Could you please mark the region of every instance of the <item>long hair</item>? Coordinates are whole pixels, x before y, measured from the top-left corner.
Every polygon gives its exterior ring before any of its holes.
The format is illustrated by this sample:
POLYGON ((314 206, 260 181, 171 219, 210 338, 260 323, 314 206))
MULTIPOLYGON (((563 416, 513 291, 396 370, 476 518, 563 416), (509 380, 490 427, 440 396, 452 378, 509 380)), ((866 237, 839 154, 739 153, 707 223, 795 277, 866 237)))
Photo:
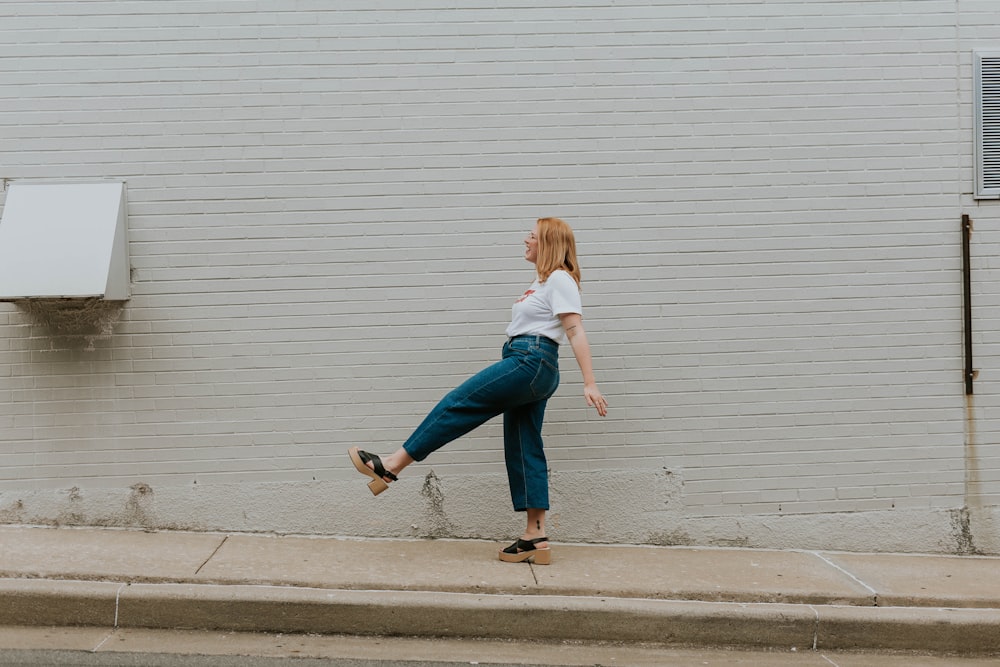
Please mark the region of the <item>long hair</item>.
POLYGON ((535 264, 540 283, 544 282, 555 270, 564 270, 570 274, 579 286, 581 282, 581 274, 576 254, 575 239, 572 229, 566 222, 558 218, 547 217, 538 219, 538 250, 535 264))

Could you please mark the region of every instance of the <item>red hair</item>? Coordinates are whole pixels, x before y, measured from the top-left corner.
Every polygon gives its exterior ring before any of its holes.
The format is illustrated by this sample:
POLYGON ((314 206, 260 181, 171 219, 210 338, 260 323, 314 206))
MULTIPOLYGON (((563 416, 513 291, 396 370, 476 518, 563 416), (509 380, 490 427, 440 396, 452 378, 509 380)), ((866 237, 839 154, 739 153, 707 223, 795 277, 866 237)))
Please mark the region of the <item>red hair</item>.
POLYGON ((536 263, 536 268, 540 282, 544 282, 555 270, 564 270, 570 274, 579 286, 581 282, 581 275, 576 255, 575 238, 571 227, 564 221, 558 218, 546 217, 537 220, 538 249, 536 263))

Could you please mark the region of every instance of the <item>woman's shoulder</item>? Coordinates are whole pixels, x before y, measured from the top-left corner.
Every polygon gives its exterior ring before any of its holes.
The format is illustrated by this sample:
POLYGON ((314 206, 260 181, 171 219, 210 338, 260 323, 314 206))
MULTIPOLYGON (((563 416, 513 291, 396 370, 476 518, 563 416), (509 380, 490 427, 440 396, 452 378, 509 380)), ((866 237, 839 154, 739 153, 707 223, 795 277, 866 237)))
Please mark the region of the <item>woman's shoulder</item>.
POLYGON ((557 269, 550 274, 546 281, 548 283, 557 288, 565 289, 571 287, 577 291, 579 287, 571 274, 565 270, 561 269, 557 269))
POLYGON ((554 280, 563 282, 567 281, 571 282, 575 284, 575 280, 569 272, 563 269, 556 269, 549 275, 549 280, 554 280))

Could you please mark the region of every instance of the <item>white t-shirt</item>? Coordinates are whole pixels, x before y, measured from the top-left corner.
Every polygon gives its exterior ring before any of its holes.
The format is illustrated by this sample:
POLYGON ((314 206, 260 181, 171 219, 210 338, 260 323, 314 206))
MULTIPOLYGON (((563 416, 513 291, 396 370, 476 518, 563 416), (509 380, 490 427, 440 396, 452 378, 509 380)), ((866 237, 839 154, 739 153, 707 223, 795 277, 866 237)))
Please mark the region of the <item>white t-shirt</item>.
POLYGON ((543 335, 561 344, 568 344, 568 339, 559 318, 561 314, 573 313, 582 315, 582 303, 579 289, 573 277, 567 271, 557 270, 550 275, 545 282, 541 283, 536 279, 531 286, 513 305, 511 322, 506 331, 509 337, 521 335, 543 335))

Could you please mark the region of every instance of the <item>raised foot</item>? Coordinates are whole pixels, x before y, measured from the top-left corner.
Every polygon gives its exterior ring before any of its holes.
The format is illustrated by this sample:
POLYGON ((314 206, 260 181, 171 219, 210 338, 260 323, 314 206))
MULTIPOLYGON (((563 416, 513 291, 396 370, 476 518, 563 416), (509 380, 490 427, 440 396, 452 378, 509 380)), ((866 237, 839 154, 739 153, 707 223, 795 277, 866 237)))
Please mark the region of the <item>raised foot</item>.
POLYGON ((357 470, 363 474, 373 479, 367 484, 372 493, 377 496, 388 488, 386 478, 392 481, 398 481, 397 476, 385 468, 379 456, 364 451, 357 447, 351 447, 348 452, 352 462, 357 470))

